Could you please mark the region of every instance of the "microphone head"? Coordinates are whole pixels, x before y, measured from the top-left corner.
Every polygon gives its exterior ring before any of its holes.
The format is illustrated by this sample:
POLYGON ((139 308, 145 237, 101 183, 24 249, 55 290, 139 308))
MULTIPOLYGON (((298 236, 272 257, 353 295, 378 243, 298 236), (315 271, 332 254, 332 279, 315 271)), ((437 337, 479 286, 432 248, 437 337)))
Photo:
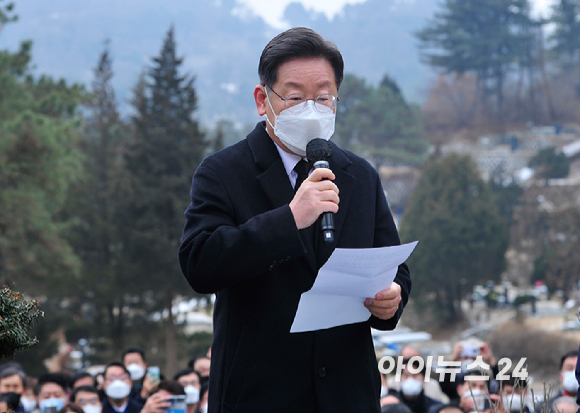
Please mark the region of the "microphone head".
POLYGON ((318 161, 322 160, 326 161, 329 160, 332 155, 333 149, 331 144, 326 140, 318 138, 315 138, 308 143, 306 149, 307 158, 310 164, 313 164, 318 161))

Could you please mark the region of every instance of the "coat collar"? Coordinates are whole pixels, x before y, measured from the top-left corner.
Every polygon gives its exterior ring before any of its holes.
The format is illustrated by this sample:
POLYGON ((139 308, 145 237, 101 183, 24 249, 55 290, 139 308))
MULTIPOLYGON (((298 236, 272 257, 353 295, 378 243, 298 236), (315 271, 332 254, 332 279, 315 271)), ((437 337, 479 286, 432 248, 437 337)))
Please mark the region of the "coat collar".
MULTIPOLYGON (((254 158, 254 162, 264 171, 257 178, 274 209, 290 203, 294 195, 294 192, 287 175, 282 161, 274 143, 271 139, 266 130, 264 121, 257 124, 255 129, 247 136, 247 141, 254 158)), ((317 258, 314 254, 314 249, 310 237, 304 235, 305 231, 300 231, 307 251, 307 260, 316 275, 318 270, 328 259, 336 247, 336 243, 339 239, 341 230, 345 220, 352 191, 357 179, 346 171, 352 163, 345 153, 335 144, 331 142, 333 149, 333 154, 329 162, 331 169, 335 175, 335 183, 340 189, 340 199, 339 210, 334 218, 335 224, 335 243, 327 245, 320 242, 317 258)))

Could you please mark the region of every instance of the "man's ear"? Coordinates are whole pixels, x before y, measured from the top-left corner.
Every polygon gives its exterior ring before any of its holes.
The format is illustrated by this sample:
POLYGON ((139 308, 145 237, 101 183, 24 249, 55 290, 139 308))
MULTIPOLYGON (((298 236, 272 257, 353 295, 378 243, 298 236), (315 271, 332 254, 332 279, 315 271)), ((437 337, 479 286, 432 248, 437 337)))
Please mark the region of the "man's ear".
POLYGON ((266 108, 267 102, 266 104, 267 95, 266 97, 265 87, 261 85, 257 85, 255 88, 254 92, 254 96, 257 109, 259 116, 262 116, 266 114, 266 108))

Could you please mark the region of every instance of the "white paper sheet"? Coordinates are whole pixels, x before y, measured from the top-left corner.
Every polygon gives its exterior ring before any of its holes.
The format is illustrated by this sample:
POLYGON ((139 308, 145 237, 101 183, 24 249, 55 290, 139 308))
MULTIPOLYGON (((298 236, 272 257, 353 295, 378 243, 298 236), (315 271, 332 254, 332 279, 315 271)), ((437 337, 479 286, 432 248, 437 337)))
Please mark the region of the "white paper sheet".
POLYGON ((302 294, 290 332, 295 333, 330 328, 342 325, 366 321, 370 316, 369 310, 364 305, 365 298, 373 298, 378 292, 388 289, 391 285, 396 275, 399 265, 405 262, 413 251, 418 242, 411 243, 397 246, 365 249, 336 249, 327 262, 319 271, 317 278, 311 290, 302 294))

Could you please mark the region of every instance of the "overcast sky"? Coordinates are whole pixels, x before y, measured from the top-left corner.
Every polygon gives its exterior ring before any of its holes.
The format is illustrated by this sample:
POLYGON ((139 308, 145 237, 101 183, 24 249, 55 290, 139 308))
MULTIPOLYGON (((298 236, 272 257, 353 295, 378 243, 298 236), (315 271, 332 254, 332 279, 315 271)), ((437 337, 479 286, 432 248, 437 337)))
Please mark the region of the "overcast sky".
MULTIPOLYGON (((346 4, 352 4, 364 2, 366 0, 237 0, 251 8, 255 13, 261 16, 270 24, 279 28, 283 28, 284 24, 281 20, 285 7, 290 3, 295 2, 299 2, 303 4, 306 9, 312 9, 319 12, 323 12, 331 19, 346 4)), ((548 8, 555 0, 530 0, 534 5, 534 14, 541 13, 546 17, 548 8)), ((412 1, 414 0, 394 0, 399 2, 412 1)))

